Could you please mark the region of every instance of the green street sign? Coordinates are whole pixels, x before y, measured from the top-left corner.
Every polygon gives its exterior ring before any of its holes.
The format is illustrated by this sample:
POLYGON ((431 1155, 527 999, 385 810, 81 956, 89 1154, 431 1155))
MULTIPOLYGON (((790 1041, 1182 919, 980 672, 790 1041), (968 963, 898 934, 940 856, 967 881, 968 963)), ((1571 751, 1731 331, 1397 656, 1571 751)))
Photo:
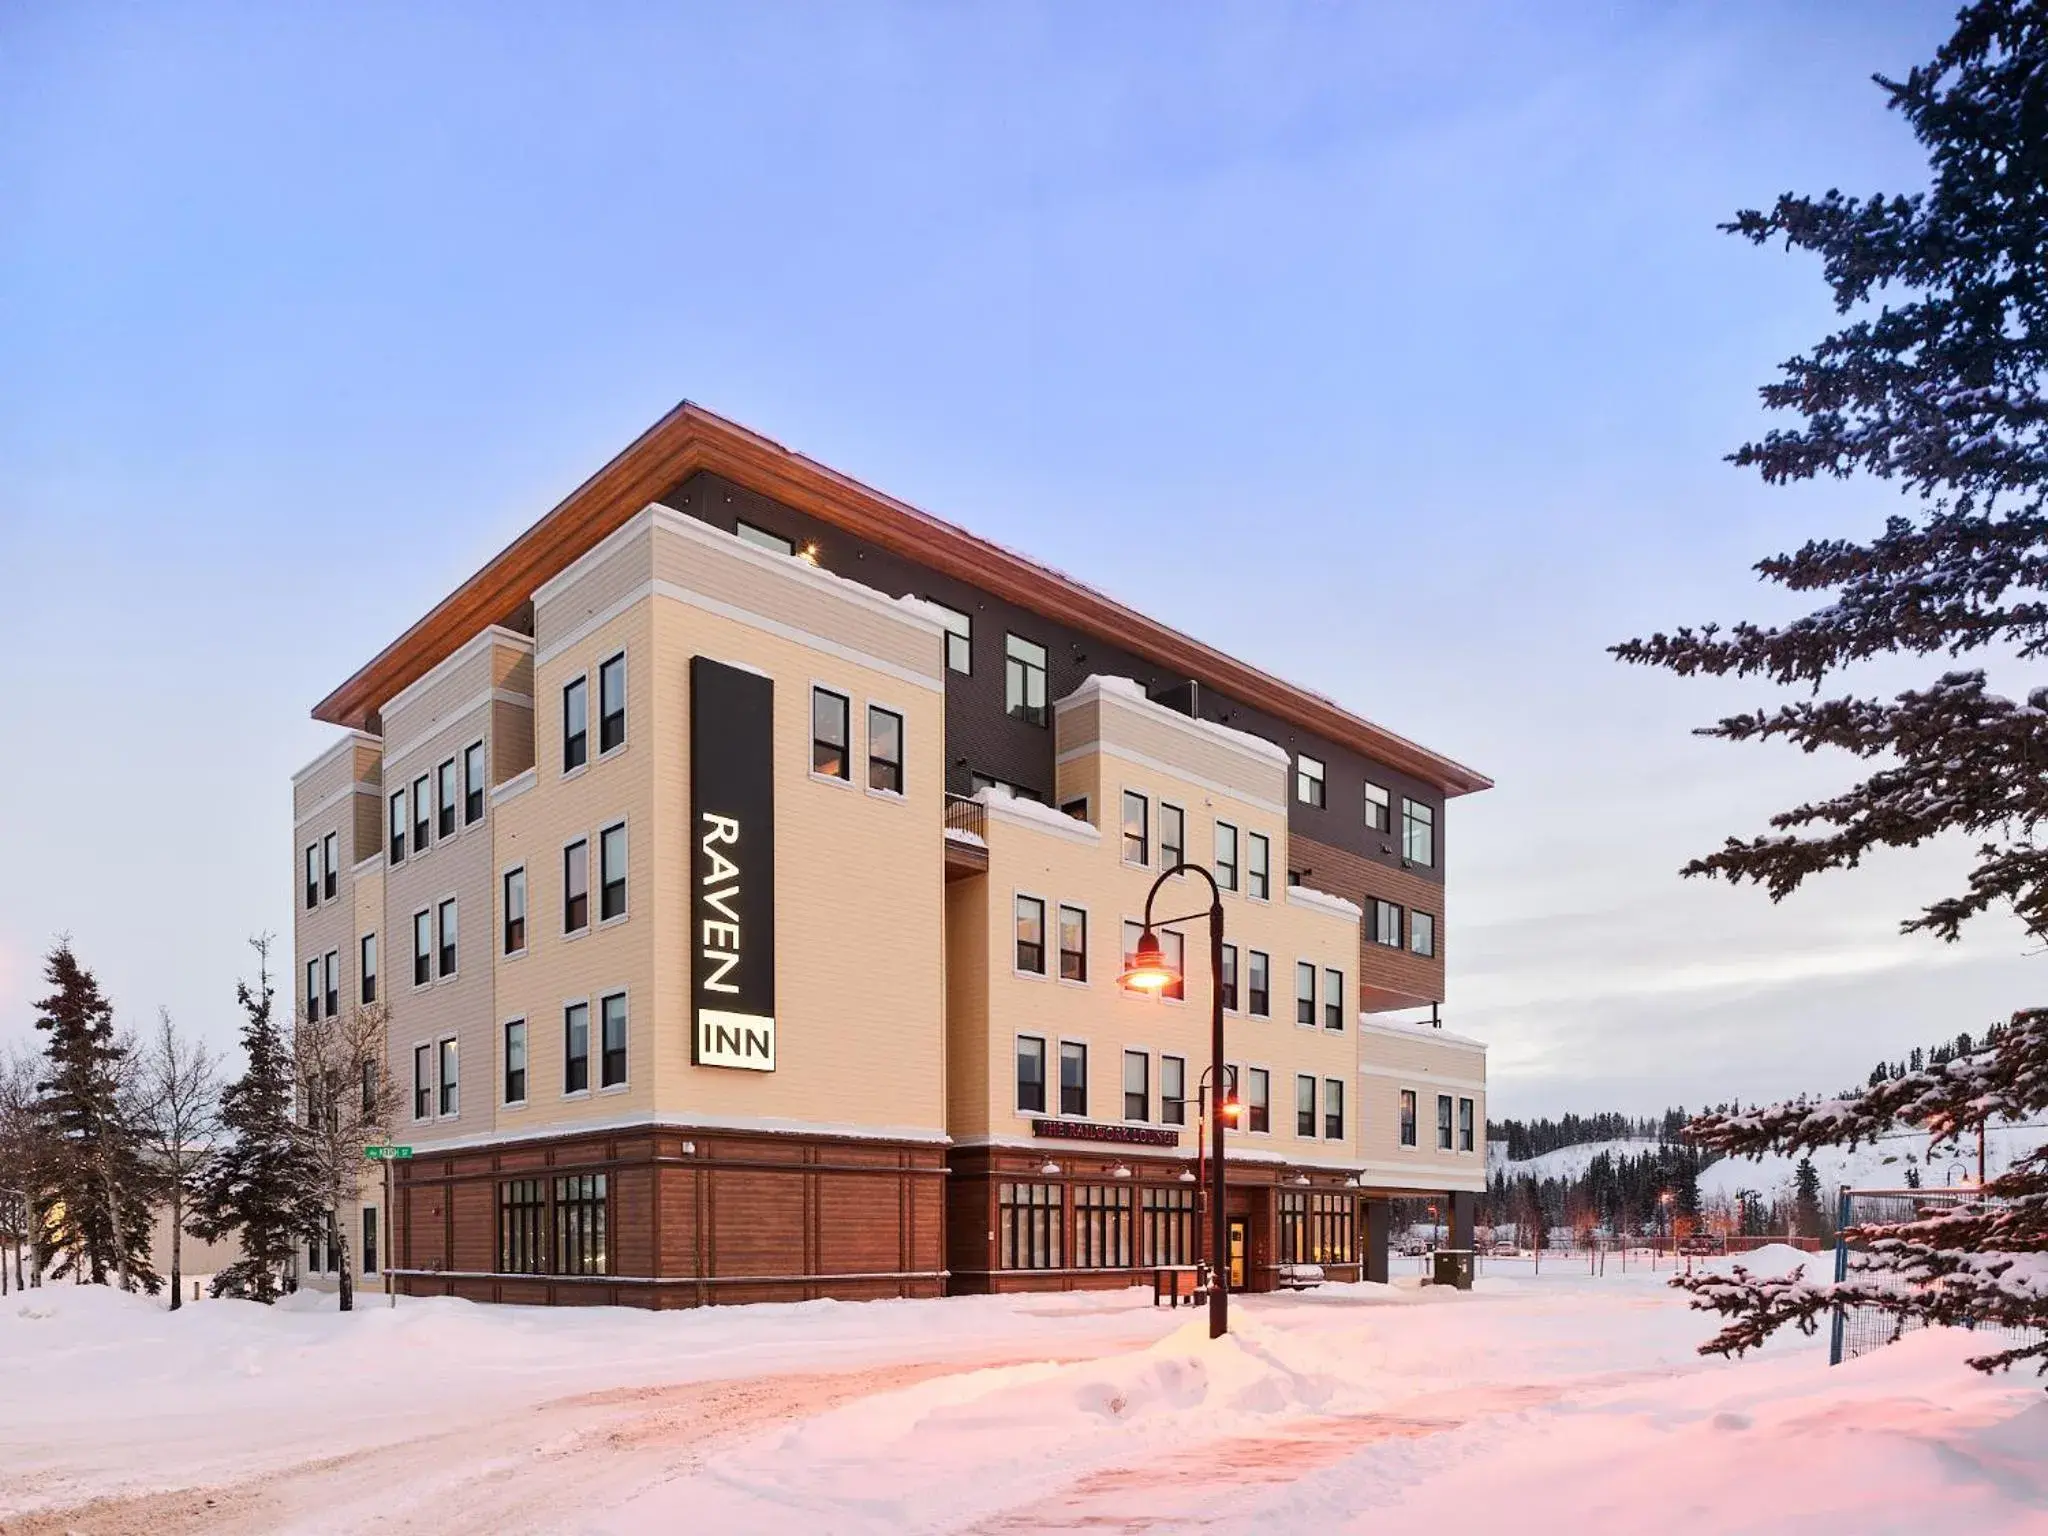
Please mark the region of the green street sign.
POLYGON ((366 1146, 364 1150, 366 1159, 371 1161, 392 1160, 410 1160, 413 1156, 413 1147, 387 1145, 386 1146, 366 1146))

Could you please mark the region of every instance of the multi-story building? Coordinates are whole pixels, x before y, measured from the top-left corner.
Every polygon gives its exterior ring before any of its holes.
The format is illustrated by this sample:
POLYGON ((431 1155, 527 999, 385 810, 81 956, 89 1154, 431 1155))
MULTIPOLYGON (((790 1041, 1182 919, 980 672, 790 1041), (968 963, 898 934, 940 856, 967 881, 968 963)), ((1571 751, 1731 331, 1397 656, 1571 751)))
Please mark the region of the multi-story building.
MULTIPOLYGON (((404 1103, 390 1210, 352 1217, 402 1288, 511 1301, 613 1300, 652 1304, 1115 1283, 1198 1252, 1197 1126, 1210 1109, 1206 919, 1167 924, 1163 942, 1187 957, 1184 983, 1157 997, 1118 984, 1153 879, 1184 859, 1214 874, 1223 903, 1232 1279, 1265 1289, 1295 1263, 1384 1277, 1389 1199, 1440 1192, 1464 1229, 1484 1179, 1485 1051, 1439 1029, 1376 1020, 1443 1001, 1445 806, 1489 782, 1472 770, 1160 625, 1083 586, 685 403, 659 422, 314 710, 349 734, 295 779, 300 1010, 379 1006, 404 1103)), ((1185 876, 1161 893, 1162 918, 1208 907, 1185 876)))

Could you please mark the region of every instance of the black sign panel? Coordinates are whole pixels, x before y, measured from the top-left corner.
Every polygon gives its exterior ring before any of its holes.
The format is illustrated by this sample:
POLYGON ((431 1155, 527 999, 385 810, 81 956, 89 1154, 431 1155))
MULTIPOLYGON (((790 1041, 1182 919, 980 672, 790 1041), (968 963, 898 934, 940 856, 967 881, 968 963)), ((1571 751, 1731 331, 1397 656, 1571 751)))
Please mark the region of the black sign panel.
POLYGON ((691 715, 692 1061, 699 1065, 773 1071, 775 1066, 773 683, 769 677, 697 655, 691 661, 691 715))

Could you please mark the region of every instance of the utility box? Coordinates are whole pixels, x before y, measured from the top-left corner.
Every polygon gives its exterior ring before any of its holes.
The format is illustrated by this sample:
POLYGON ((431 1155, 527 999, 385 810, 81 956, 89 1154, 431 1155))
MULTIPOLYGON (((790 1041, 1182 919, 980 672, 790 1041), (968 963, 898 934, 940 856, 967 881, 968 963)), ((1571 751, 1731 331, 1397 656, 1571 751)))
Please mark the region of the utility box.
POLYGON ((1433 1255, 1432 1284, 1450 1286, 1467 1292, 1472 1288, 1474 1273, 1474 1252, 1468 1249, 1437 1249, 1433 1255))

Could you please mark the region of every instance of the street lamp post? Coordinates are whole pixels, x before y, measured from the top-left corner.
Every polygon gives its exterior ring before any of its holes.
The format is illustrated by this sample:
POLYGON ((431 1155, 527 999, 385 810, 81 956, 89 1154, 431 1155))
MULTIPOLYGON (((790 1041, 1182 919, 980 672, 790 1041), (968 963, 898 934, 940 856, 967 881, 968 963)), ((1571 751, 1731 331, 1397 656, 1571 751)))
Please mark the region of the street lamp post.
MULTIPOLYGON (((1216 1085, 1220 1112, 1226 1079, 1222 971, 1224 917, 1219 888, 1207 868, 1183 862, 1161 872, 1148 892, 1140 941, 1120 979, 1125 985, 1157 993, 1182 978, 1166 959, 1154 926, 1153 903, 1161 887, 1170 878, 1186 873, 1198 873, 1209 886, 1212 899, 1206 913, 1210 926, 1212 1082, 1216 1085)), ((1228 1330, 1228 1259, 1225 1217, 1225 1114, 1218 1112, 1209 1120, 1210 1185, 1209 1198, 1211 1223, 1210 1337, 1222 1337, 1228 1330)), ((1205 914, 1199 912, 1165 920, 1169 923, 1187 921, 1205 914)))

